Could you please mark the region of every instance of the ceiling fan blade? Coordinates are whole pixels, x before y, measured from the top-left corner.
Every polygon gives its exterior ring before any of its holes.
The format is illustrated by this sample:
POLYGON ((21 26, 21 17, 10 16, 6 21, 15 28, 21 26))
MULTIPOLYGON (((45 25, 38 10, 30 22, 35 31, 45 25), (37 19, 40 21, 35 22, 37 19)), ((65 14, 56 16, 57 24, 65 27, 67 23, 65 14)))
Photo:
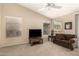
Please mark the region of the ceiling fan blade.
POLYGON ((44 7, 40 9, 38 10, 41 11, 45 9, 44 7))
POLYGON ((54 6, 51 8, 63 8, 60 6, 54 6))

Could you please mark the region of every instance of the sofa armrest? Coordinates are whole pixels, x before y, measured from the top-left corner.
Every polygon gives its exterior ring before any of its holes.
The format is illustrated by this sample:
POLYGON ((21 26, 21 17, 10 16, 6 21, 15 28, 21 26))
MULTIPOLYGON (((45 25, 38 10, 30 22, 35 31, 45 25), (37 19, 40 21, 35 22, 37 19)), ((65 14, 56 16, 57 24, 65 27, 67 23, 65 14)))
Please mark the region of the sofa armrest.
POLYGON ((75 40, 71 39, 69 41, 70 45, 71 44, 75 43, 75 40))
POLYGON ((72 38, 75 42, 73 45, 74 48, 77 48, 78 46, 78 39, 76 38, 72 38))

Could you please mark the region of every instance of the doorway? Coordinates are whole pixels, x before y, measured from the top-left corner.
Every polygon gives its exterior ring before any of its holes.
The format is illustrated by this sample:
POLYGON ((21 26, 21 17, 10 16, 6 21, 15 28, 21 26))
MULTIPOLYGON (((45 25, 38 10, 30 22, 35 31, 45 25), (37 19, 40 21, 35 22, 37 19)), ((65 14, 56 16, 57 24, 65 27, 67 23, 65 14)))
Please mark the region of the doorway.
POLYGON ((45 40, 46 42, 48 39, 48 35, 50 35, 51 34, 50 23, 43 23, 43 37, 45 40))
POLYGON ((43 26, 43 35, 49 35, 50 31, 50 24, 48 23, 44 23, 43 26))

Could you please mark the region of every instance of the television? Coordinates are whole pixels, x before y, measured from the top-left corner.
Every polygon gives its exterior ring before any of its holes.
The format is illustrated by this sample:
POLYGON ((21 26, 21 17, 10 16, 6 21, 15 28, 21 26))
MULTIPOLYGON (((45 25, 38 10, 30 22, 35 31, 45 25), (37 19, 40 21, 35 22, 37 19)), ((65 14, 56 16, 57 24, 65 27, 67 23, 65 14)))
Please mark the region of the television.
POLYGON ((36 37, 41 37, 42 35, 41 29, 29 29, 29 38, 36 37))

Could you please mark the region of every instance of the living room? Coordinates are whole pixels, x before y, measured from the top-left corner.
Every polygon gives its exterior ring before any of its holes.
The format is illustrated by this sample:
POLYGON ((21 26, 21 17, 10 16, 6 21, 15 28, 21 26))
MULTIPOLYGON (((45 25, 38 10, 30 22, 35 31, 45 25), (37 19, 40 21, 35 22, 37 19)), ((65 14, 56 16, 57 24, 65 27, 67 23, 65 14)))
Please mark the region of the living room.
POLYGON ((49 55, 49 56, 58 55, 68 55, 66 56, 71 55, 69 56, 76 55, 77 57, 79 51, 78 44, 79 44, 78 41, 78 34, 79 36, 78 32, 79 28, 78 24, 79 23, 78 19, 79 17, 78 13, 79 15, 78 7, 79 9, 78 3, 76 4, 77 3, 72 4, 74 3, 61 3, 57 4, 53 3, 0 3, 0 53, 1 51, 0 55, 7 55, 5 56, 14 55, 12 56, 16 55, 19 56, 19 55, 23 56, 32 55, 36 55, 41 56, 39 55, 44 56, 49 55), (42 44, 39 44, 39 42, 42 42, 42 44), (39 37, 41 38, 36 38, 39 37), (32 40, 31 38, 32 36, 32 40), (48 39, 49 37, 49 41, 48 39), (52 49, 52 53, 51 51, 52 49), (43 6, 45 7, 42 7, 43 6), (66 39, 68 40, 65 40, 66 39), (32 45, 34 46, 31 46, 32 45), (62 51, 64 52, 61 52, 62 51), (26 52, 28 53, 25 53, 26 52))

